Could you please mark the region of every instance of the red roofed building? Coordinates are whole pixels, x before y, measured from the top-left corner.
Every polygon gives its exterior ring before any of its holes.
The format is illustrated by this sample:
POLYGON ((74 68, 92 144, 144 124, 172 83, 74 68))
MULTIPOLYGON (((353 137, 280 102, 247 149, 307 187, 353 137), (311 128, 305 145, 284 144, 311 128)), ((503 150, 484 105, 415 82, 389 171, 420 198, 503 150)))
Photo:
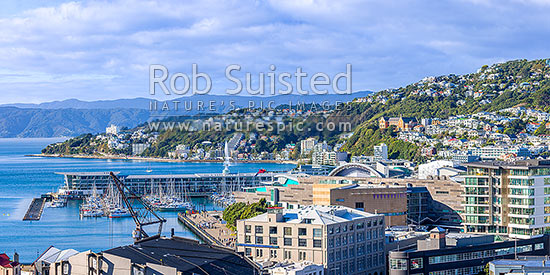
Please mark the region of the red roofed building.
POLYGON ((14 254, 14 261, 10 260, 9 256, 4 253, 0 255, 0 274, 5 275, 20 275, 21 273, 21 266, 18 261, 19 259, 18 260, 19 257, 17 253, 14 254))

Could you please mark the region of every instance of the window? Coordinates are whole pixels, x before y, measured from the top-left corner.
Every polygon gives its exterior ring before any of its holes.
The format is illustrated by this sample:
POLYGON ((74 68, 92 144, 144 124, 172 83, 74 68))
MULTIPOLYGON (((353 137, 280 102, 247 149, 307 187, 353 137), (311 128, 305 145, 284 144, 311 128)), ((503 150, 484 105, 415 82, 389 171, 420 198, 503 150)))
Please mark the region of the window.
POLYGON ((269 244, 272 245, 277 245, 277 237, 270 237, 269 240, 269 244))
POLYGON ((362 245, 358 245, 357 248, 357 256, 361 256, 365 254, 365 246, 363 243, 362 245))
POLYGON ((301 236, 305 236, 307 232, 306 228, 299 228, 298 231, 298 235, 301 236))
POLYGON ((322 230, 320 229, 313 229, 313 237, 316 238, 321 238, 322 236, 322 230))
POLYGON ((299 252, 299 260, 306 260, 306 252, 299 252))
POLYGON ((285 259, 291 259, 291 251, 285 251, 284 255, 285 253, 285 259))
POLYGON ((328 232, 329 230, 329 234, 333 234, 334 233, 334 229, 333 228, 329 228, 328 232))
POLYGON ((245 233, 251 233, 251 225, 245 225, 245 233))
POLYGON ((407 260, 405 259, 390 259, 390 269, 393 270, 407 270, 407 260))
POLYGON ((258 234, 263 234, 263 226, 255 226, 255 233, 258 234))
POLYGON ((313 247, 316 248, 321 248, 322 246, 322 240, 313 240, 313 247))
POLYGON ((414 258, 412 259, 411 260, 411 269, 418 269, 423 268, 423 259, 421 258, 414 258))
POLYGON ((328 241, 328 247, 330 248, 334 247, 334 238, 330 238, 328 241))
POLYGON ((353 233, 348 235, 348 240, 349 244, 353 244, 354 242, 354 235, 353 233))
POLYGON ((363 229, 365 225, 362 221, 360 224, 359 222, 356 226, 357 229, 363 229))
POLYGON ((69 263, 63 263, 63 273, 64 275, 68 275, 69 273, 69 263))
POLYGON ((245 243, 251 243, 251 236, 247 235, 246 237, 245 235, 245 243))
POLYGON ((256 244, 263 244, 263 237, 259 236, 257 236, 256 239, 256 244))
POLYGON ((337 233, 340 233, 340 227, 336 227, 335 232, 335 233, 339 234, 337 233))
POLYGON ((536 245, 535 243, 534 249, 537 250, 544 249, 544 243, 537 243, 536 245))
POLYGON ((274 228, 274 226, 270 226, 269 229, 269 234, 277 234, 277 229, 276 225, 274 228))
POLYGON ((277 258, 277 250, 270 250, 270 257, 273 258, 277 258))
POLYGON ((284 227, 284 235, 287 236, 292 235, 292 228, 290 227, 284 227))
POLYGON ((365 236, 364 232, 358 232, 357 235, 357 242, 361 242, 364 241, 365 237, 365 236))
POLYGON ((352 246, 352 248, 349 248, 349 257, 351 258, 355 257, 355 250, 352 246))
POLYGON ((307 245, 307 240, 305 239, 298 239, 298 246, 302 247, 306 247, 307 245))
POLYGON ((245 248, 245 256, 251 256, 252 255, 252 251, 251 248, 245 248))
POLYGON ((284 238, 284 245, 287 246, 292 246, 292 239, 290 238, 284 238))

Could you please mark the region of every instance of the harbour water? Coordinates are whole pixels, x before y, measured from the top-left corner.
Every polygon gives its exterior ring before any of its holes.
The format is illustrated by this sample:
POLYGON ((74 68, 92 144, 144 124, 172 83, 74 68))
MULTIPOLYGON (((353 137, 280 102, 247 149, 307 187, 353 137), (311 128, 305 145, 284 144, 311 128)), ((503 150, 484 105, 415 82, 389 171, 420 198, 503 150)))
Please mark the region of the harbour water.
MULTIPOLYGON (((152 170, 150 174, 202 173, 221 172, 224 168, 222 163, 176 163, 148 162, 132 160, 78 159, 64 158, 25 157, 26 154, 36 154, 47 145, 61 139, 0 139, 0 230, 0 253, 12 254, 16 250, 20 255, 21 262, 30 263, 43 251, 51 245, 64 249, 72 248, 81 251, 87 250, 98 251, 132 242, 131 233, 135 226, 131 218, 116 219, 100 218, 91 218, 79 219, 78 210, 79 201, 70 201, 66 208, 46 208, 40 221, 21 221, 33 197, 56 190, 63 182, 63 176, 53 173, 76 171, 90 172, 99 171, 119 171, 126 174, 146 174, 146 170, 152 170)), ((230 165, 231 172, 255 172, 259 169, 274 170, 288 170, 295 166, 287 164, 259 163, 239 163, 230 165)), ((177 221, 177 213, 161 212, 161 216, 167 219, 164 229, 164 235, 169 235, 170 229, 174 227, 176 235, 192 238, 197 238, 177 221)), ((194 203, 202 208, 209 210, 220 208, 203 199, 195 199, 194 203)))

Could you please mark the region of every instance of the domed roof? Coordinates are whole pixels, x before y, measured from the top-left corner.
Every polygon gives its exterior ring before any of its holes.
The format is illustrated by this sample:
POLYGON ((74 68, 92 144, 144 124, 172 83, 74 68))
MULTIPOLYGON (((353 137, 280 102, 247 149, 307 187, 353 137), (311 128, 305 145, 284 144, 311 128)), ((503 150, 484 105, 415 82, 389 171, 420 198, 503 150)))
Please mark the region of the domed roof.
POLYGON ((376 170, 370 166, 364 164, 358 163, 347 163, 336 168, 331 171, 328 176, 354 177, 384 177, 384 175, 376 170))

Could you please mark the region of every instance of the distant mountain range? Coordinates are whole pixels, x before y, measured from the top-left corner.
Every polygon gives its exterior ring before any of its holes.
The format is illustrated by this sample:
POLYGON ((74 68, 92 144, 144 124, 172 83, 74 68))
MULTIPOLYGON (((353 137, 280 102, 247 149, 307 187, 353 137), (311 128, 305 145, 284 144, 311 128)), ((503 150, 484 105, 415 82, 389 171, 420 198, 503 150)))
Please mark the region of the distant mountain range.
POLYGON ((123 127, 133 127, 141 122, 147 121, 151 115, 148 111, 139 109, 47 109, 4 107, 0 107, 0 137, 49 137, 74 136, 86 133, 95 133, 104 132, 107 125, 114 124, 123 127))
MULTIPOLYGON (((97 133, 104 132, 106 127, 112 124, 122 127, 134 127, 139 124, 158 117, 153 115, 161 112, 150 112, 150 103, 156 100, 145 98, 126 99, 93 101, 83 101, 76 99, 71 99, 34 104, 17 103, 0 105, 0 137, 46 137, 75 136, 86 133, 97 133)), ((283 104, 310 103, 316 103, 320 104, 326 101, 330 103, 351 101, 355 98, 364 97, 372 92, 357 92, 350 95, 281 95, 269 97, 214 95, 198 95, 173 99, 180 101, 180 111, 176 113, 172 112, 171 115, 190 115, 198 113, 197 106, 198 102, 202 101, 206 109, 210 101, 215 101, 216 113, 224 113, 230 109, 230 100, 236 107, 248 107, 251 100, 257 108, 262 102, 266 107, 271 100, 273 107, 283 104), (194 107, 192 111, 182 111, 184 103, 194 107)), ((162 108, 163 101, 157 101, 158 109, 162 108)))
MULTIPOLYGON (((295 95, 297 94, 271 96, 267 97, 255 96, 214 95, 196 95, 172 99, 166 101, 171 101, 176 100, 180 101, 182 107, 184 102, 192 102, 194 106, 200 101, 205 102, 214 101, 217 103, 224 102, 224 106, 229 107, 229 101, 233 101, 236 106, 243 107, 247 107, 250 101, 254 102, 256 106, 260 106, 260 102, 263 102, 265 107, 269 101, 274 101, 276 106, 282 104, 295 104, 298 102, 307 104, 312 102, 319 103, 326 101, 333 103, 338 101, 343 102, 351 101, 355 98, 364 97, 372 93, 371 91, 361 91, 346 95, 329 94, 325 95, 295 95)), ((161 103, 165 101, 146 98, 135 98, 133 99, 100 100, 98 101, 83 101, 76 99, 71 99, 34 104, 21 103, 5 104, 1 104, 0 107, 34 108, 45 109, 129 109, 127 108, 149 110, 152 100, 161 103)), ((220 112, 224 110, 218 108, 220 112)), ((221 104, 215 104, 217 107, 221 104)))

